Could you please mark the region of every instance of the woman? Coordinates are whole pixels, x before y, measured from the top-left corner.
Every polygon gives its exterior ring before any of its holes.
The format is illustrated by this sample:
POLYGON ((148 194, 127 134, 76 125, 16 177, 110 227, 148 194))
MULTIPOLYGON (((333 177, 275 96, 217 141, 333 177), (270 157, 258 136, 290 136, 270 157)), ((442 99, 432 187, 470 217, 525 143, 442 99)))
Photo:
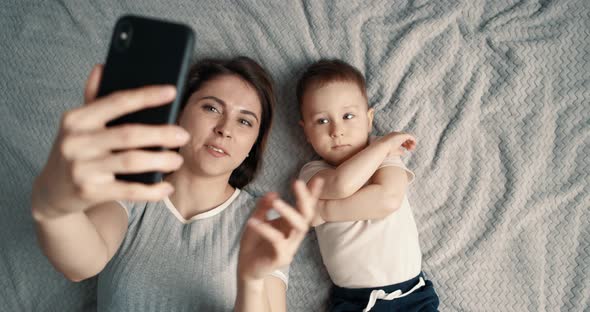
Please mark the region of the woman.
POLYGON ((106 122, 128 113, 169 102, 175 97, 175 89, 169 86, 155 86, 120 92, 95 100, 102 67, 96 66, 91 73, 85 91, 85 105, 64 114, 59 133, 44 169, 35 181, 32 196, 32 211, 41 247, 53 266, 70 280, 80 281, 98 274, 98 310, 159 310, 226 311, 286 311, 287 267, 308 229, 322 182, 308 190, 300 180, 294 183, 296 210, 271 192, 256 202, 253 197, 240 189, 250 182, 259 167, 271 123, 274 96, 271 79, 262 67, 249 58, 242 57, 229 60, 205 60, 194 65, 190 73, 178 124, 162 126, 134 125, 106 128, 106 122), (171 172, 161 183, 150 185, 127 183, 115 179, 115 173, 135 173, 155 170, 171 172), (145 151, 137 148, 163 145, 179 151, 145 151), (282 217, 269 222, 265 216, 272 206, 282 217))

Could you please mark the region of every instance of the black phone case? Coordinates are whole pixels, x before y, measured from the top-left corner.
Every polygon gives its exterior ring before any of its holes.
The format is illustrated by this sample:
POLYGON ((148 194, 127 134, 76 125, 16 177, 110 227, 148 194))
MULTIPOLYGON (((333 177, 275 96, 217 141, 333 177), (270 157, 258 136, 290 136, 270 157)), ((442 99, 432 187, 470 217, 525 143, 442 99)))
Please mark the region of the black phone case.
MULTIPOLYGON (((176 121, 195 41, 192 29, 186 25, 150 18, 127 15, 120 18, 115 25, 105 66, 98 93, 98 98, 116 91, 136 88, 149 85, 171 84, 177 87, 177 95, 173 102, 168 105, 143 110, 126 115, 109 122, 108 127, 131 123, 152 124, 172 124, 176 121)), ((162 178, 163 172, 146 172, 138 174, 116 174, 117 179, 148 184, 159 182, 162 178)), ((164 147, 146 147, 145 150, 163 150, 164 147)))

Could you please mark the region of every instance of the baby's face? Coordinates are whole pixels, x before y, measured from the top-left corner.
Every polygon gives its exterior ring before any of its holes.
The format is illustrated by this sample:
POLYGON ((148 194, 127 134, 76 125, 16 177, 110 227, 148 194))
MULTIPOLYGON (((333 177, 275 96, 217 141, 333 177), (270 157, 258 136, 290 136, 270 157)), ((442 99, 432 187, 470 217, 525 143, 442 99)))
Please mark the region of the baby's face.
POLYGON ((351 82, 331 82, 317 89, 313 89, 306 92, 303 98, 301 110, 303 119, 301 122, 308 142, 312 145, 314 149, 324 160, 333 165, 337 166, 361 150, 365 148, 368 142, 368 137, 371 130, 373 117, 373 110, 368 108, 367 101, 356 84, 351 82))

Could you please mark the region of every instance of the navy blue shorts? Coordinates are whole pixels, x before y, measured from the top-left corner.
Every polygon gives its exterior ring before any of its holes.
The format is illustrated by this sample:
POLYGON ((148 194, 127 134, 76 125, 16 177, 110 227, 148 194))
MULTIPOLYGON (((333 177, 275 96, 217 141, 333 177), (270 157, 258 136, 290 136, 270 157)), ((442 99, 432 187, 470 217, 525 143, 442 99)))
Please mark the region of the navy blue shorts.
MULTIPOLYGON (((417 276, 407 281, 400 283, 383 287, 371 288, 345 288, 334 286, 331 296, 331 304, 330 311, 335 312, 358 312, 363 310, 367 305, 372 291, 381 289, 388 293, 393 292, 398 289, 405 293, 412 289, 419 281, 420 277, 424 278, 422 272, 417 276)), ((421 287, 405 297, 398 298, 390 301, 386 300, 377 300, 376 303, 370 311, 381 312, 393 312, 395 311, 414 312, 438 311, 439 299, 430 280, 425 280, 426 285, 421 287)))

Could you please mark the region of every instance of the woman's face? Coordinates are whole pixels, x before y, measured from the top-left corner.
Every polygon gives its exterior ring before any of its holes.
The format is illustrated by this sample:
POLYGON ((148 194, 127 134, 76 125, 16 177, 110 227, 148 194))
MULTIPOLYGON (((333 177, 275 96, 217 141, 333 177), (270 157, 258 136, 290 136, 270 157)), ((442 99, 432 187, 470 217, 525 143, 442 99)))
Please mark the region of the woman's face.
POLYGON ((227 175, 228 180, 232 172, 244 161, 255 142, 259 133, 262 107, 256 91, 246 82, 236 75, 223 75, 205 83, 194 93, 189 98, 179 120, 179 125, 184 128, 191 134, 191 138, 187 144, 181 148, 179 152, 184 157, 185 163, 194 174, 212 177, 227 175))

